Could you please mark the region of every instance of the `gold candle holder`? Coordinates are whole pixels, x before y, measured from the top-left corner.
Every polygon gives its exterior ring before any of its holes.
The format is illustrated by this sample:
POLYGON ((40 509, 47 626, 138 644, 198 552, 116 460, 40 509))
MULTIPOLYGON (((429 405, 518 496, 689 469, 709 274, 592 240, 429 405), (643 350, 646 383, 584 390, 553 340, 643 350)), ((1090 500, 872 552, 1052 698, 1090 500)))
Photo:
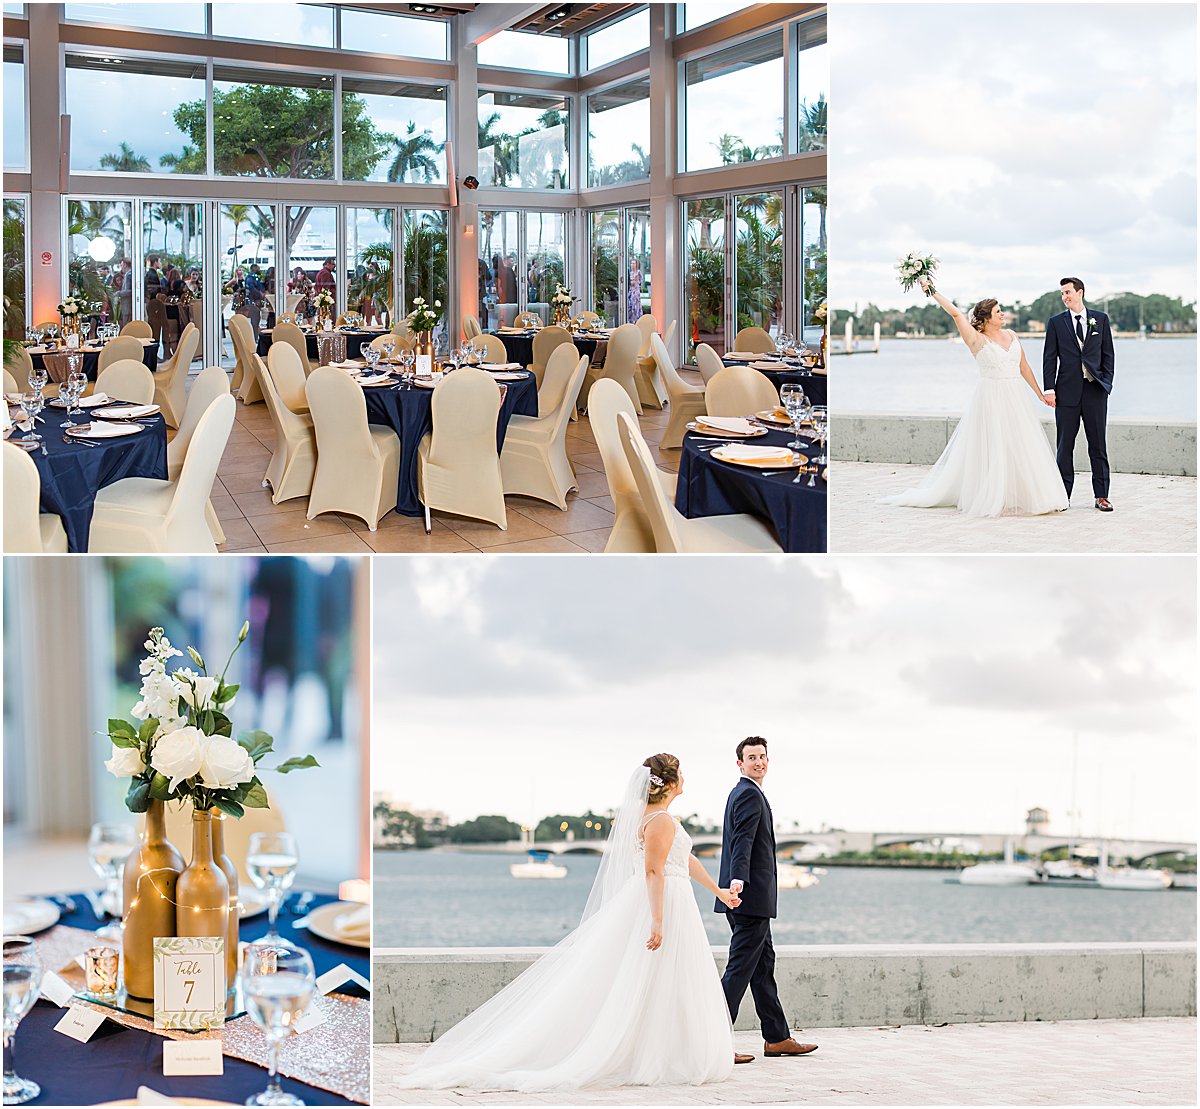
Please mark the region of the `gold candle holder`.
POLYGON ((85 950, 84 965, 86 988, 89 993, 99 996, 113 996, 118 992, 119 976, 119 953, 117 949, 109 946, 98 946, 85 950))

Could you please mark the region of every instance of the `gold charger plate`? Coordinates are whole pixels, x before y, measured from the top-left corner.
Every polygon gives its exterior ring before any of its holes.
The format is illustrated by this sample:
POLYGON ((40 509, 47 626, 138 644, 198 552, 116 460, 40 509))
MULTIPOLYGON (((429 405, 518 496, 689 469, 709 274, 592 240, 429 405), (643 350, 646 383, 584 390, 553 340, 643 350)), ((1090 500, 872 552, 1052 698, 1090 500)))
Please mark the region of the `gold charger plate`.
POLYGON ((346 937, 335 930, 336 917, 362 906, 356 902, 335 901, 319 907, 308 914, 308 930, 319 937, 345 945, 369 949, 371 945, 370 937, 364 939, 346 937))
POLYGON ((767 434, 767 428, 755 428, 747 432, 736 432, 713 427, 697 420, 687 423, 687 429, 700 435, 727 438, 746 439, 756 438, 767 434))
POLYGON ((790 452, 788 458, 779 457, 772 460, 751 460, 729 457, 721 453, 725 448, 719 447, 710 452, 711 456, 727 463, 760 470, 789 469, 807 465, 809 459, 806 455, 790 452))
POLYGON ((72 438, 98 442, 106 440, 124 437, 140 433, 146 429, 143 425, 135 423, 119 424, 120 430, 97 435, 90 434, 91 422, 86 424, 74 425, 66 430, 66 435, 72 438))

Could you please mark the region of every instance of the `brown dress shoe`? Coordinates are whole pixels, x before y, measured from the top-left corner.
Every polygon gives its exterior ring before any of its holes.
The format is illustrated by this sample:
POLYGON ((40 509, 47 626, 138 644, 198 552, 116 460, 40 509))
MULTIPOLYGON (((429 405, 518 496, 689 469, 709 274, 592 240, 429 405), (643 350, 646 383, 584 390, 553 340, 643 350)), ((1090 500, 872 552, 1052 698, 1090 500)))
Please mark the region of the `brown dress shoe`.
POLYGON ((789 1038, 783 1041, 775 1043, 764 1043, 764 1056, 769 1057, 779 1057, 804 1055, 817 1050, 818 1045, 799 1043, 793 1038, 789 1038))
POLYGON ((745 1064, 754 1061, 755 1056, 748 1054, 734 1053, 734 1064, 745 1064))
POLYGON ((1095 507, 1102 512, 1112 512, 1114 509, 1110 501, 1106 498, 1101 497, 1095 499, 1095 507))

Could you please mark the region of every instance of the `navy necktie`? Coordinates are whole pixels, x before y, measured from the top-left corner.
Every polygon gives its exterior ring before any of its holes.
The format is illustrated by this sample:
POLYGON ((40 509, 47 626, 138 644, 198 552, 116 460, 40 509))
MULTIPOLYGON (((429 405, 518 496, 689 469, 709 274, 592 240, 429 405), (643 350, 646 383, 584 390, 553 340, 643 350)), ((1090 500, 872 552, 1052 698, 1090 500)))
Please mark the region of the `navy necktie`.
POLYGON ((1084 333, 1081 322, 1081 316, 1077 314, 1075 317, 1075 332, 1078 340, 1082 345, 1085 339, 1084 333))

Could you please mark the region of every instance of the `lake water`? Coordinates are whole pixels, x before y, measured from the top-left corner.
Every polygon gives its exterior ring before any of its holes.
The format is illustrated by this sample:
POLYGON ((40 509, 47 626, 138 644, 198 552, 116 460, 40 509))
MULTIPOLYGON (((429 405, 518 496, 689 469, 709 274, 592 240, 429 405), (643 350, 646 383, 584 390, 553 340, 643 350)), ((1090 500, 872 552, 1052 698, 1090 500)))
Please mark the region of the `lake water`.
MULTIPOLYGON (((964 344, 945 340, 884 340, 880 352, 834 357, 830 406, 835 414, 875 413, 960 414, 969 399, 977 379, 974 361, 964 344)), ((1109 401, 1109 420, 1124 419, 1196 420, 1197 343, 1196 338, 1151 340, 1115 339, 1115 385, 1109 401)), ((1041 382, 1042 339, 1021 339, 1027 360, 1041 382)), ((1049 413, 1031 394, 1031 403, 1042 413, 1049 413)))
MULTIPOLYGON (((817 886, 804 890, 782 890, 773 934, 777 944, 833 944, 1132 941, 1196 940, 1196 892, 1132 892, 1042 887, 994 889, 946 884, 949 871, 831 868, 817 886)), ((381 947, 543 946, 556 943, 578 924, 600 857, 569 855, 558 860, 568 867, 568 877, 557 881, 514 880, 508 867, 519 855, 427 851, 374 853, 374 944, 381 947)), ((712 911, 712 898, 693 883, 711 942, 727 944, 729 932, 725 920, 712 911)), ((703 860, 715 877, 716 860, 703 860)))

